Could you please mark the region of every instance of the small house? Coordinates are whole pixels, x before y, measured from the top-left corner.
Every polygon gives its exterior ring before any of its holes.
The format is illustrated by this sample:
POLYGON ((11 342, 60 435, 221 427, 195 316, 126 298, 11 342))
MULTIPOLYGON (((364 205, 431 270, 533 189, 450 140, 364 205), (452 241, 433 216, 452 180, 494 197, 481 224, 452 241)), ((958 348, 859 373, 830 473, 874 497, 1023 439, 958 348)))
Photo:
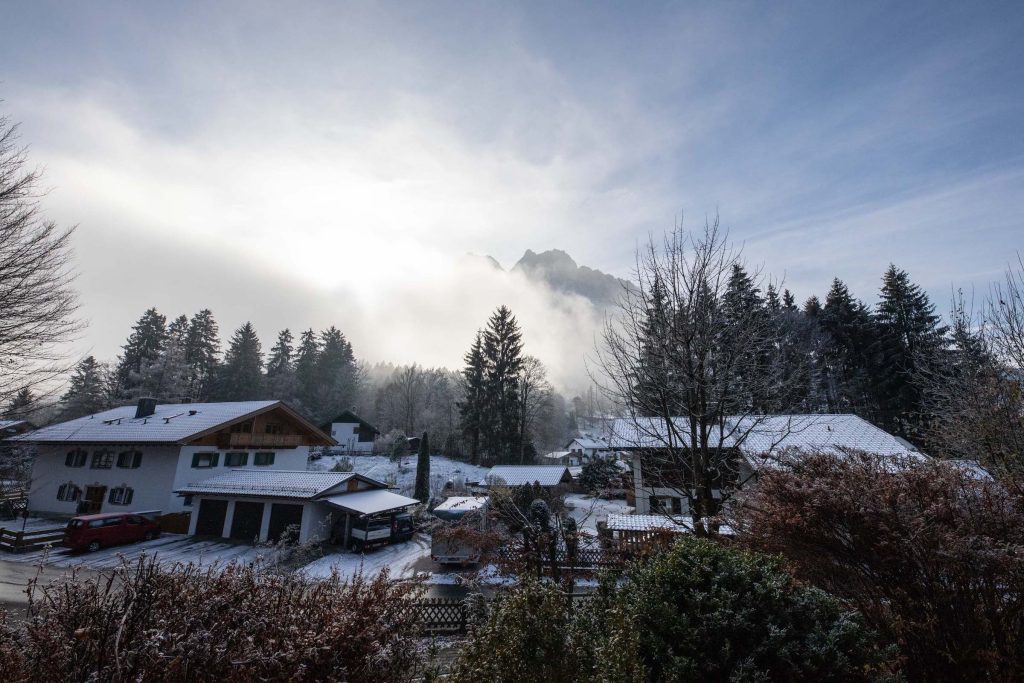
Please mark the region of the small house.
POLYGON ((338 443, 336 447, 339 451, 349 454, 371 454, 376 440, 381 432, 375 427, 350 411, 346 411, 321 427, 326 432, 338 443))
POLYGON ((571 440, 565 447, 568 451, 575 455, 578 460, 577 465, 581 465, 596 458, 603 457, 609 457, 613 454, 608 443, 604 438, 587 435, 581 435, 571 440))
POLYGON ((501 465, 492 467, 487 474, 483 483, 486 487, 501 486, 530 486, 535 485, 545 488, 554 488, 571 485, 572 479, 569 468, 559 465, 529 465, 523 466, 501 465))

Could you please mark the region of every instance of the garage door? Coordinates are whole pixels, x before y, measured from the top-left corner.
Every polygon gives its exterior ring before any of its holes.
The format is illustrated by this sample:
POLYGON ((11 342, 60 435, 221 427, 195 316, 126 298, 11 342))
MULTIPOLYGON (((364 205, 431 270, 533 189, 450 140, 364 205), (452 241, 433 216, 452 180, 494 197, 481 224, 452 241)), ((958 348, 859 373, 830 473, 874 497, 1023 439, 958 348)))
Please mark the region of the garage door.
POLYGON ((210 500, 204 499, 200 500, 196 528, 196 535, 207 536, 222 536, 227 507, 227 501, 219 500, 210 500))
POLYGON ((289 525, 301 525, 303 505, 284 504, 274 503, 272 507, 270 519, 268 536, 270 541, 275 542, 280 539, 281 535, 289 525))
POLYGON ((242 541, 251 542, 258 540, 263 514, 264 504, 262 503, 236 501, 235 505, 230 534, 230 538, 242 541))

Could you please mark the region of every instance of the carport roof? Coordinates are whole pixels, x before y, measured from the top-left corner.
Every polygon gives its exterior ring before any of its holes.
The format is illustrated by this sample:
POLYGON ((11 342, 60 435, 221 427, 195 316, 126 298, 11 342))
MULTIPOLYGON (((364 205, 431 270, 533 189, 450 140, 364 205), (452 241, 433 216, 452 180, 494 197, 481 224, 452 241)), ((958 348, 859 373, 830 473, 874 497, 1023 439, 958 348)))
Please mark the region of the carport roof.
POLYGON ((175 491, 181 495, 209 494, 214 495, 303 499, 308 500, 329 492, 354 477, 382 489, 386 488, 385 484, 356 473, 276 470, 234 469, 229 472, 198 482, 191 483, 175 491))
POLYGON ((320 499, 334 506, 361 515, 370 515, 404 508, 420 504, 419 500, 411 498, 380 489, 374 489, 348 493, 341 493, 327 496, 320 499))

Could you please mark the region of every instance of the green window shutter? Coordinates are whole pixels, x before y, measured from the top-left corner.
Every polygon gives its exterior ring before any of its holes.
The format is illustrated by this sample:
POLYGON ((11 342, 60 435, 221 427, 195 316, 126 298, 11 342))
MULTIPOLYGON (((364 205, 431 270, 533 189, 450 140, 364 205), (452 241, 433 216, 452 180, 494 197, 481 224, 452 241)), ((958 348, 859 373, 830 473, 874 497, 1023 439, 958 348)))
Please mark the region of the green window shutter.
POLYGON ((199 466, 199 462, 200 454, 196 453, 197 454, 193 454, 192 463, 191 467, 196 468, 199 466))
POLYGON ((219 458, 219 453, 214 453, 212 456, 212 462, 211 467, 216 467, 218 466, 219 458))

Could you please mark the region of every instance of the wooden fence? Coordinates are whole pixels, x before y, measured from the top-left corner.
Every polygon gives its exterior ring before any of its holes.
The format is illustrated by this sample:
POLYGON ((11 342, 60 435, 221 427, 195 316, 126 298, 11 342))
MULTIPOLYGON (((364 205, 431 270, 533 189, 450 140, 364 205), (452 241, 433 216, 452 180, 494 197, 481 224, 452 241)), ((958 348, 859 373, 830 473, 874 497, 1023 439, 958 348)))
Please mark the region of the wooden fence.
POLYGON ((417 621, 421 632, 432 635, 453 634, 465 633, 468 622, 468 607, 463 599, 453 598, 425 598, 415 602, 413 608, 417 613, 417 621))
POLYGON ((59 545, 63 538, 64 528, 57 528, 31 531, 17 531, 9 529, 0 528, 0 550, 17 553, 22 551, 42 549, 45 545, 59 545))

